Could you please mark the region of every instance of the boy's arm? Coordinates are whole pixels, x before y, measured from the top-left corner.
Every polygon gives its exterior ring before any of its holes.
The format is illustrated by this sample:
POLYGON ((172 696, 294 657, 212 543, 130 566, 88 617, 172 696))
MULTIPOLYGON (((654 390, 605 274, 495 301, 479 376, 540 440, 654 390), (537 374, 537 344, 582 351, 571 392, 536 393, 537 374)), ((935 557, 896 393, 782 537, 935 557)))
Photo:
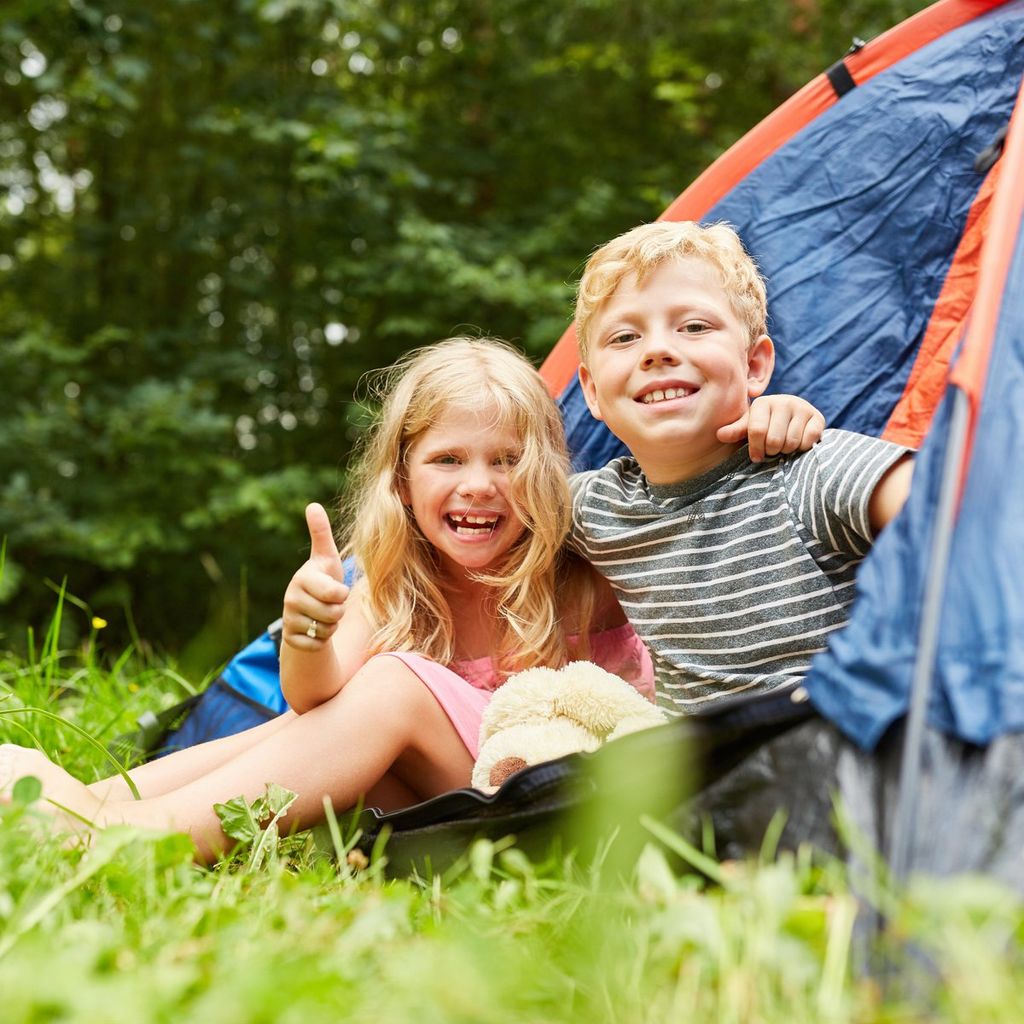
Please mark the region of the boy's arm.
POLYGON ((751 461, 760 463, 765 457, 808 450, 821 439, 825 426, 824 416, 810 403, 796 396, 788 395, 760 396, 753 401, 744 415, 737 420, 718 429, 716 438, 723 443, 736 443, 747 437, 751 461))
POLYGON ((902 508, 908 495, 912 478, 914 461, 912 455, 908 455, 890 467, 879 481, 871 495, 868 508, 869 523, 876 536, 895 516, 902 508))

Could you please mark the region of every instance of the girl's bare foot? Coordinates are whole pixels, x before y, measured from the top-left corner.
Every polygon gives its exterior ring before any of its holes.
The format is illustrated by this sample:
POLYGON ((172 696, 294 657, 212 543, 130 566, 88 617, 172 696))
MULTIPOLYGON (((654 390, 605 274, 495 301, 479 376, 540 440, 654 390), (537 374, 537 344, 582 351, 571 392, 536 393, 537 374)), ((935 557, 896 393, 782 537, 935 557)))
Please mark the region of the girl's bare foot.
POLYGON ((99 802, 84 785, 51 761, 40 751, 11 744, 2 744, 0 748, 0 802, 9 803, 14 784, 20 779, 30 775, 40 780, 42 787, 42 796, 35 806, 52 816, 59 828, 80 835, 89 835, 100 810, 99 802))

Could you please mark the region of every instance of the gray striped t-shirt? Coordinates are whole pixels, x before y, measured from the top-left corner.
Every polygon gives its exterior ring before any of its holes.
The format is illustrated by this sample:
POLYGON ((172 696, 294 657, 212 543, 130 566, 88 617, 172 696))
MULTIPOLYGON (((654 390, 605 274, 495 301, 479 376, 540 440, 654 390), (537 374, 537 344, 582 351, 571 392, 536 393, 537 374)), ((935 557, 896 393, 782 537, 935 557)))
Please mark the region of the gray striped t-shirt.
POLYGON ((629 620, 650 649, 656 670, 659 705, 670 713, 683 714, 704 709, 726 694, 765 692, 803 678, 813 655, 824 649, 828 635, 845 622, 853 599, 855 570, 872 544, 867 505, 880 477, 908 450, 877 439, 831 428, 814 448, 801 455, 752 464, 745 447, 702 477, 667 486, 649 484, 633 457, 618 458, 602 469, 573 476, 573 543, 610 582, 629 620))

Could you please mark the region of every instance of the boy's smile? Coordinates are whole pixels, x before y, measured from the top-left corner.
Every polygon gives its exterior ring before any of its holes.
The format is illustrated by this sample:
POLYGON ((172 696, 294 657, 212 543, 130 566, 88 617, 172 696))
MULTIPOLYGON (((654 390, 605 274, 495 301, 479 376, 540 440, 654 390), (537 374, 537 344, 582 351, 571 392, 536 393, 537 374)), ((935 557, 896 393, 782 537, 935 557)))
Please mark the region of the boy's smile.
POLYGON ((465 570, 484 571, 495 568, 526 529, 516 512, 511 496, 511 473, 522 445, 514 429, 497 424, 497 411, 489 406, 481 409, 454 410, 445 415, 418 438, 408 451, 403 496, 425 538, 436 550, 447 570, 455 577, 465 575, 465 570))
POLYGON ((689 257, 666 260, 639 284, 634 274, 626 277, 594 319, 586 365, 580 367, 580 380, 589 410, 628 446, 651 483, 669 483, 698 476, 729 456, 739 445, 718 442, 716 430, 742 416, 749 399, 762 393, 769 380, 775 357, 770 339, 763 335, 751 345, 748 331, 733 308, 716 266, 689 257))

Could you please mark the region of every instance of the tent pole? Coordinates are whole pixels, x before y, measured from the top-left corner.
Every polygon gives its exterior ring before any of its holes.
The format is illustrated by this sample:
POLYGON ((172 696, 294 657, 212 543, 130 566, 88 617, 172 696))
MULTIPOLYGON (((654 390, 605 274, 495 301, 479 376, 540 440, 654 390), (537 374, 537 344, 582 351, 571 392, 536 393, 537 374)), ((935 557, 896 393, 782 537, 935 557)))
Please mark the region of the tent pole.
POLYGON ((930 555, 931 569, 923 597, 917 652, 912 678, 909 707, 901 761, 898 794, 889 859, 892 876, 898 882, 904 881, 909 873, 909 860, 915 837, 924 733, 933 682, 950 551, 960 488, 960 471, 967 440, 969 402, 965 393, 957 387, 953 396, 954 403, 949 430, 950 440, 945 457, 930 555))

